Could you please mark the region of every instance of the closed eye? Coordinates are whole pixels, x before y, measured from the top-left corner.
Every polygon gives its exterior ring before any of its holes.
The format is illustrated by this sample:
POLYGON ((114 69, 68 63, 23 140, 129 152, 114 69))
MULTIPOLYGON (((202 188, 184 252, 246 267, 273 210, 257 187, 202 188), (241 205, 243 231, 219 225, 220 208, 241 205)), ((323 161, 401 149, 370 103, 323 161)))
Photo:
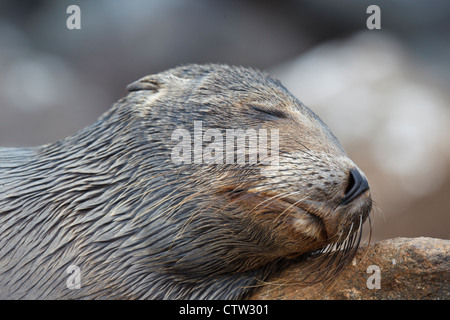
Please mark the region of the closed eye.
POLYGON ((263 107, 252 105, 249 107, 256 111, 269 115, 273 117, 280 118, 288 118, 288 115, 284 112, 280 110, 276 109, 268 109, 263 107))

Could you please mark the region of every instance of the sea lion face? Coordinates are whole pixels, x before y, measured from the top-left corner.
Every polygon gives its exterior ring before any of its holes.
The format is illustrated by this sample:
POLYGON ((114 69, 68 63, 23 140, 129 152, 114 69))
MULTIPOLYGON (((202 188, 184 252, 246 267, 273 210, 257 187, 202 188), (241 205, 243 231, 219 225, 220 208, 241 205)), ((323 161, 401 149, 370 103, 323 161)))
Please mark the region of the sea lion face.
POLYGON ((239 101, 237 109, 241 112, 233 116, 230 122, 241 128, 262 128, 267 130, 267 139, 270 140, 269 133, 275 129, 278 131, 279 162, 265 170, 265 164, 259 164, 259 170, 253 170, 253 176, 244 175, 250 167, 242 168, 241 178, 235 177, 236 168, 231 169, 231 174, 238 183, 227 186, 224 193, 233 202, 239 205, 254 222, 272 230, 281 252, 286 255, 295 255, 320 249, 331 243, 340 243, 360 229, 371 211, 372 203, 368 181, 364 174, 346 154, 339 142, 329 129, 313 112, 292 96, 282 86, 274 87, 257 91, 261 93, 257 100, 247 97, 239 101), (243 176, 247 177, 248 182, 241 183, 243 176))
MULTIPOLYGON (((160 94, 158 103, 154 103, 155 96, 147 98, 152 104, 150 109, 153 114, 158 112, 153 104, 171 104, 173 112, 170 116, 177 127, 191 133, 189 143, 193 147, 187 151, 193 155, 192 162, 179 164, 180 176, 190 176, 193 183, 189 187, 199 209, 193 210, 192 220, 200 220, 201 216, 216 217, 228 232, 226 236, 235 256, 249 257, 249 251, 258 252, 258 257, 244 263, 243 270, 262 265, 268 261, 283 257, 291 257, 322 249, 332 244, 351 246, 358 241, 356 235, 361 233, 362 225, 371 211, 372 203, 368 182, 364 174, 348 157, 337 139, 325 124, 313 112, 294 97, 277 81, 264 74, 249 69, 220 66, 191 68, 181 68, 161 80, 149 76, 128 86, 130 91, 140 91, 149 86, 159 93, 165 91, 171 100, 165 100, 160 94), (227 152, 227 132, 240 129, 247 148, 244 162, 239 163, 238 146, 234 145, 231 158, 227 152), (278 159, 276 164, 264 162, 258 149, 265 133, 267 138, 268 154, 273 155, 270 146, 277 145, 278 159), (252 139, 256 146, 256 162, 250 163, 252 139), (200 159, 195 154, 195 139, 201 137, 200 159), (206 133, 212 129, 217 133, 213 140, 209 135, 205 142, 206 133), (201 135, 195 133, 195 123, 201 126, 201 135), (249 134, 249 128, 257 133, 256 137, 249 134), (210 146, 220 140, 215 146, 213 153, 210 146), (217 146, 222 148, 218 155, 217 146)), ((213 232, 220 233, 220 228, 213 232)))

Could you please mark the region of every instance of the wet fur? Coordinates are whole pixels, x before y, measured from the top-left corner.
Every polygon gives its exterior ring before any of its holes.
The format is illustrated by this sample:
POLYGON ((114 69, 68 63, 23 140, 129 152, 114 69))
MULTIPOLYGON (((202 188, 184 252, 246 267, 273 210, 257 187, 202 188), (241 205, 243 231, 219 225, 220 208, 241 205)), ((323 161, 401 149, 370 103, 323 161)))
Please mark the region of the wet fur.
POLYGON ((284 267, 312 252, 331 251, 331 242, 345 248, 345 254, 335 255, 345 265, 354 253, 359 242, 357 235, 371 208, 370 196, 364 203, 342 209, 338 202, 345 184, 345 170, 352 165, 336 138, 320 119, 287 91, 279 82, 262 73, 249 69, 217 65, 189 65, 142 78, 128 87, 130 93, 118 102, 94 124, 71 137, 53 144, 28 149, 0 148, 0 298, 55 299, 239 299, 249 295, 253 288, 284 267), (175 165, 170 158, 171 150, 175 143, 170 139, 172 131, 181 127, 193 132, 193 123, 202 119, 204 127, 224 129, 233 128, 284 128, 280 132, 280 171, 275 175, 263 176, 258 165, 175 165), (348 212, 348 217, 339 218, 340 223, 326 241, 316 241, 292 227, 289 221, 292 207, 275 201, 283 195, 291 195, 322 212, 348 212), (77 265, 81 271, 81 289, 69 290, 66 285, 68 265, 77 265), (269 114, 250 108, 251 104, 282 111, 286 117, 271 118, 269 114))

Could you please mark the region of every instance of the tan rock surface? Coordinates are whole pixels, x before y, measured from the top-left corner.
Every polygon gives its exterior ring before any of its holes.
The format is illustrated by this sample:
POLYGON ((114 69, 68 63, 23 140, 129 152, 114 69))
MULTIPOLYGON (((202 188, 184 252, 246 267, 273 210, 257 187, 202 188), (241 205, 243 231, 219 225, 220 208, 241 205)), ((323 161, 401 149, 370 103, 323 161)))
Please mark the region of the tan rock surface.
POLYGON ((299 284, 302 272, 302 264, 294 265, 273 279, 269 279, 269 283, 284 283, 284 285, 268 284, 258 289, 251 298, 256 299, 328 299, 332 300, 341 299, 391 299, 395 300, 412 299, 439 299, 446 300, 450 299, 450 240, 419 237, 421 238, 397 238, 386 240, 368 246, 362 246, 350 265, 345 269, 335 282, 325 289, 319 284, 308 287, 304 287, 299 284), (379 274, 373 271, 379 267, 379 274))

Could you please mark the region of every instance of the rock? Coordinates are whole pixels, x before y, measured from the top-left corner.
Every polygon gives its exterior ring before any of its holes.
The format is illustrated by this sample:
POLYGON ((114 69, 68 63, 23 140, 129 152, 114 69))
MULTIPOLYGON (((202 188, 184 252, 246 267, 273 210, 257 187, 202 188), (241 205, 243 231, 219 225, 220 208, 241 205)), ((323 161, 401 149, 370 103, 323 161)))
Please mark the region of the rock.
POLYGON ((396 300, 413 299, 437 299, 446 300, 450 299, 450 240, 421 237, 419 238, 397 238, 386 240, 367 246, 362 246, 351 263, 327 289, 321 284, 317 284, 307 287, 298 283, 304 268, 302 264, 294 265, 273 279, 269 279, 268 284, 258 289, 250 299, 297 299, 301 300, 310 299, 336 300, 341 299, 351 300, 358 299, 396 300), (278 285, 274 283, 283 283, 286 285, 278 285))

